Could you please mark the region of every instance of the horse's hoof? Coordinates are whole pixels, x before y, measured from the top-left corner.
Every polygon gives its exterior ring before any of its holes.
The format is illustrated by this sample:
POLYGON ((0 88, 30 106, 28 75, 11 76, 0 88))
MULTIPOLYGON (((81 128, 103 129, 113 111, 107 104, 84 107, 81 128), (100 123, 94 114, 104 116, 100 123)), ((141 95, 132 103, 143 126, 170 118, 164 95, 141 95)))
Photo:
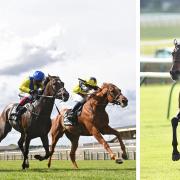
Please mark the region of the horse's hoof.
POLYGON ((27 164, 22 164, 22 169, 25 170, 27 168, 29 168, 29 163, 27 164))
POLYGON ((116 160, 116 156, 117 155, 113 154, 109 157, 111 157, 111 160, 116 160))
POLYGON ((122 154, 122 158, 125 160, 129 159, 128 158, 126 154, 122 154))
POLYGON ((123 162, 123 160, 121 159, 116 159, 115 163, 116 162, 118 164, 122 164, 123 162))
POLYGON ((172 154, 172 160, 174 161, 178 161, 180 158, 180 154, 179 153, 177 154, 172 154))
POLYGON ((34 155, 34 158, 40 161, 41 161, 41 156, 39 155, 34 155))
POLYGON ((29 168, 29 164, 25 164, 25 168, 29 168))
POLYGON ((48 167, 49 169, 51 165, 48 163, 48 167))

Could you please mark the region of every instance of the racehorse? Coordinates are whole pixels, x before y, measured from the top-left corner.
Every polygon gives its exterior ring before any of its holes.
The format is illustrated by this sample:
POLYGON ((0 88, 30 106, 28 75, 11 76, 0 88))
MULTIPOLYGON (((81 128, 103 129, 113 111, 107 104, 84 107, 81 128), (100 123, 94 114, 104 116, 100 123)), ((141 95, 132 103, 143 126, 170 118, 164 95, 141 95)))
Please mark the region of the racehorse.
POLYGON ((92 94, 90 96, 87 100, 82 109, 81 114, 77 117, 78 125, 76 126, 63 126, 64 113, 69 109, 63 109, 59 115, 52 121, 52 126, 50 131, 52 138, 51 155, 48 163, 48 167, 52 166, 51 165, 51 158, 54 152, 55 147, 58 140, 65 133, 67 137, 71 142, 72 146, 71 145, 70 157, 73 164, 74 168, 78 168, 77 164, 75 160, 75 153, 77 149, 78 145, 79 137, 82 136, 94 136, 98 142, 104 146, 105 150, 109 153, 112 160, 116 160, 117 163, 122 163, 122 159, 117 159, 115 155, 101 134, 112 134, 118 137, 121 147, 123 152, 122 157, 127 160, 127 156, 125 146, 118 131, 114 129, 109 126, 109 118, 107 113, 105 109, 108 103, 112 103, 114 104, 121 105, 121 107, 126 107, 128 103, 127 98, 122 94, 120 89, 114 85, 109 83, 104 83, 101 88, 100 88, 92 94))
POLYGON ((22 169, 29 168, 28 156, 29 150, 29 146, 31 139, 38 137, 40 137, 43 144, 43 146, 46 152, 45 156, 35 155, 35 158, 39 160, 43 160, 48 158, 50 154, 49 149, 48 133, 51 127, 51 121, 50 117, 54 103, 55 99, 60 99, 64 101, 67 101, 69 97, 69 94, 64 87, 64 83, 62 82, 58 76, 51 76, 49 74, 45 81, 45 86, 43 94, 40 96, 38 100, 33 103, 35 103, 33 108, 32 109, 28 109, 22 116, 20 122, 15 125, 9 120, 10 114, 15 104, 9 104, 3 111, 0 116, 0 142, 2 141, 11 130, 13 126, 13 128, 21 133, 21 136, 18 142, 19 147, 23 154, 24 158, 22 165, 22 169))
MULTIPOLYGON (((177 41, 175 38, 174 43, 175 47, 172 53, 173 59, 172 66, 170 70, 171 77, 174 81, 178 81, 180 78, 180 43, 179 45, 177 41)), ((177 136, 176 132, 177 128, 180 118, 180 110, 177 115, 174 117, 173 117, 171 121, 173 134, 172 145, 173 146, 172 159, 174 161, 176 161, 180 159, 180 155, 178 150, 177 147, 178 143, 177 140, 177 136)), ((179 111, 180 109, 180 93, 179 95, 179 111)))

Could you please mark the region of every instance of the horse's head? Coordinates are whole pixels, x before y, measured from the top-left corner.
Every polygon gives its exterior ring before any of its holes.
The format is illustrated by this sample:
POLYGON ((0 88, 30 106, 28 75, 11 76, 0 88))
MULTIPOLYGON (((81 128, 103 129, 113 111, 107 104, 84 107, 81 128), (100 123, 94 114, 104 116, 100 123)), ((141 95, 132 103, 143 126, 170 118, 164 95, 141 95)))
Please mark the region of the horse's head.
POLYGON ((45 85, 45 91, 46 95, 51 96, 55 97, 54 98, 63 100, 65 103, 69 98, 69 94, 64 87, 64 82, 62 82, 58 76, 51 76, 49 74, 44 83, 45 85))
POLYGON ((101 88, 101 92, 106 96, 109 103, 111 103, 119 105, 122 107, 126 107, 128 104, 128 100, 122 93, 120 89, 116 86, 110 83, 104 83, 102 87, 101 88))
POLYGON ((174 43, 175 47, 172 53, 173 59, 173 61, 172 66, 170 70, 171 78, 176 81, 180 79, 180 45, 175 38, 174 43))

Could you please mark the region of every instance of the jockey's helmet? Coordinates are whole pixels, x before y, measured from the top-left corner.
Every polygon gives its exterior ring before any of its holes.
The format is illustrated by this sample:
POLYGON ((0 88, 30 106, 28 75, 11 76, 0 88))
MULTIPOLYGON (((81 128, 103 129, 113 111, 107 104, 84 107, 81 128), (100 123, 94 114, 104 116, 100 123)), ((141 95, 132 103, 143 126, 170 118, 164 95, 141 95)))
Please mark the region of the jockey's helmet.
POLYGON ((38 81, 42 81, 43 80, 45 76, 43 72, 41 71, 35 71, 33 75, 34 80, 38 81))
POLYGON ((87 81, 86 79, 86 84, 90 85, 91 86, 97 86, 97 81, 95 77, 90 77, 87 81))

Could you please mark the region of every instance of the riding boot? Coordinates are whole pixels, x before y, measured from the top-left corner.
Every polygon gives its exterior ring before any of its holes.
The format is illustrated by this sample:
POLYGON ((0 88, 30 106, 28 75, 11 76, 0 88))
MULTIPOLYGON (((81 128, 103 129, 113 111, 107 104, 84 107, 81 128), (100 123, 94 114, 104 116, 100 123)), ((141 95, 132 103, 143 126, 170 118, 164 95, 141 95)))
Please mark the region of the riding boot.
POLYGON ((73 108, 74 109, 72 109, 68 112, 65 114, 64 125, 75 125, 77 123, 76 120, 77 116, 77 112, 79 109, 84 103, 80 102, 77 102, 73 108))
POLYGON ((27 108, 23 106, 19 106, 17 113, 17 120, 21 118, 22 114, 24 114, 27 110, 27 108))

